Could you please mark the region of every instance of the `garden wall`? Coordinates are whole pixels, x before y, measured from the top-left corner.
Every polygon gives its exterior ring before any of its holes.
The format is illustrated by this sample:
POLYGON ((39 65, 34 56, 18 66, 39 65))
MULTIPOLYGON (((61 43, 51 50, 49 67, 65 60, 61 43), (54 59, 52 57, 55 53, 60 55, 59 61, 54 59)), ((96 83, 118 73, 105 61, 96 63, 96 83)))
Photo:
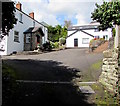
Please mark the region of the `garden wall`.
POLYGON ((110 49, 103 52, 104 60, 103 58, 102 72, 99 78, 99 82, 100 82, 104 85, 107 90, 114 94, 117 94, 118 96, 118 91, 119 93, 118 88, 119 79, 118 81, 119 73, 119 67, 118 62, 119 58, 118 60, 119 56, 118 53, 118 49, 113 48, 115 49, 110 49))

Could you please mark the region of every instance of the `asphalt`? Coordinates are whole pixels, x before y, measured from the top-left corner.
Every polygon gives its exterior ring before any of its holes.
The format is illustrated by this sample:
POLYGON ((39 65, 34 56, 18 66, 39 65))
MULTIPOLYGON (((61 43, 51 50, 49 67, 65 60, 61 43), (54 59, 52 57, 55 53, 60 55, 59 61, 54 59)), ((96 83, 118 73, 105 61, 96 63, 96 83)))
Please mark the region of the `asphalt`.
MULTIPOLYGON (((88 49, 67 49, 65 50, 57 51, 36 55, 19 55, 3 56, 2 58, 4 63, 9 65, 13 67, 17 76, 17 80, 37 81, 47 81, 70 82, 75 78, 79 78, 81 77, 80 73, 78 76, 79 71, 82 74, 85 70, 87 74, 87 69, 94 63, 102 59, 103 57, 102 53, 87 53, 88 49)), ((43 84, 45 83, 40 84, 31 82, 32 83, 21 83, 23 82, 19 83, 20 86, 13 98, 9 104, 12 102, 12 103, 24 105, 22 104, 33 104, 31 105, 38 104, 55 104, 59 103, 64 104, 87 104, 87 102, 85 102, 86 98, 86 95, 81 94, 77 89, 79 89, 77 87, 70 84, 43 84)))

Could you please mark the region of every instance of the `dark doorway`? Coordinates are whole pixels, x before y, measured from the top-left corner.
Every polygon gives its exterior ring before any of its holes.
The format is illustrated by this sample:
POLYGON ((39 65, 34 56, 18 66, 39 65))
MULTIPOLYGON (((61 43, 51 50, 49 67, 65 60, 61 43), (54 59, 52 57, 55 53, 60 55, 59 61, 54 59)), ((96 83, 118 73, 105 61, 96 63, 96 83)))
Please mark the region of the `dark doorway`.
POLYGON ((38 35, 36 35, 37 39, 37 43, 40 43, 40 36, 38 35))
POLYGON ((78 38, 74 39, 74 47, 78 47, 78 39, 76 39, 78 38))
POLYGON ((36 45, 35 49, 38 50, 36 49, 40 48, 40 36, 38 35, 36 35, 36 39, 37 37, 36 41, 36 45))

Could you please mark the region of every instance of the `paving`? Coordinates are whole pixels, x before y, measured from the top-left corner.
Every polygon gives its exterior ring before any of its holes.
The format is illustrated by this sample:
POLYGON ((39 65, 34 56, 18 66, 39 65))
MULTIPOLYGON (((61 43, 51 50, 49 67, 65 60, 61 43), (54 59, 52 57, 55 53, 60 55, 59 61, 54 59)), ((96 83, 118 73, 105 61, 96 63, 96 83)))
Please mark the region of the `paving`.
MULTIPOLYGON (((87 53, 88 49, 64 49, 66 50, 57 51, 46 53, 35 55, 19 55, 3 56, 2 58, 4 63, 5 63, 13 67, 17 76, 17 82, 20 86, 16 94, 13 96, 17 98, 17 100, 14 99, 13 101, 11 100, 12 103, 18 103, 22 105, 25 104, 42 104, 42 103, 47 104, 54 104, 58 103, 65 104, 87 104, 86 100, 87 96, 79 92, 81 92, 82 91, 78 91, 78 87, 71 83, 75 78, 81 79, 81 75, 77 73, 81 73, 85 71, 87 72, 87 69, 94 63, 102 59, 103 57, 102 53, 87 53), (41 99, 41 102, 40 101, 39 99, 41 99)), ((90 82, 94 82, 94 79, 93 81, 90 82)))

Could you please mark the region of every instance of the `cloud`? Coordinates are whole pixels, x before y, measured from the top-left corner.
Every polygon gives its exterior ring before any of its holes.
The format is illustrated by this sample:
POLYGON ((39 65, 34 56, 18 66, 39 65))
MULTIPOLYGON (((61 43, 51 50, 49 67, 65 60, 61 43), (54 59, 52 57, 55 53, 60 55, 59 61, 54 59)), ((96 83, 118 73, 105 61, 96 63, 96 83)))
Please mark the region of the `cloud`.
MULTIPOLYGON (((64 21, 62 18, 63 18, 63 17, 59 17, 64 15, 64 20, 65 19, 68 20, 72 20, 73 22, 71 23, 75 24, 75 19, 77 22, 77 24, 82 24, 89 23, 91 21, 90 16, 91 18, 91 13, 94 9, 95 6, 94 5, 96 0, 91 0, 93 2, 90 2, 90 0, 84 0, 85 1, 81 0, 29 0, 29 3, 28 0, 17 0, 16 1, 17 4, 17 1, 20 1, 21 2, 23 7, 23 11, 26 13, 29 13, 33 11, 35 14, 35 19, 41 22, 42 21, 44 21, 50 25, 55 25, 60 24, 61 26, 61 20, 64 21)), ((98 0, 96 1, 100 1, 102 0, 98 0)))
POLYGON ((85 17, 83 15, 79 14, 77 14, 76 17, 77 21, 77 25, 86 24, 88 23, 85 21, 85 17))

